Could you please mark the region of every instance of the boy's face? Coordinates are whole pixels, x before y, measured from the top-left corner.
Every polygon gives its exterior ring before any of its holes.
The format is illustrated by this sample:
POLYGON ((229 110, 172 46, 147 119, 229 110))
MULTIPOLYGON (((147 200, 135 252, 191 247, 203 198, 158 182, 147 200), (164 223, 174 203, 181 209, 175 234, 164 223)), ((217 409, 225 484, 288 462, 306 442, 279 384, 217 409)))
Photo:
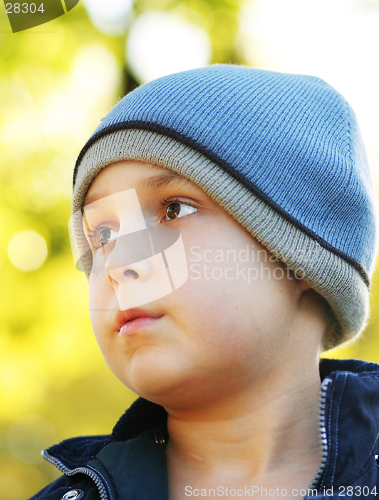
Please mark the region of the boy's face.
POLYGON ((91 272, 89 279, 90 313, 94 332, 107 363, 119 379, 134 392, 166 407, 194 408, 212 404, 218 397, 228 397, 247 390, 253 382, 289 362, 291 332, 296 321, 301 291, 298 280, 221 207, 196 185, 166 169, 140 162, 124 161, 107 166, 94 180, 87 194, 85 213, 86 228, 90 231, 94 257, 104 261, 104 272, 91 272), (180 286, 169 288, 149 302, 150 291, 142 302, 144 288, 151 290, 149 283, 159 272, 151 259, 130 260, 118 269, 110 264, 118 247, 113 238, 140 228, 141 215, 150 228, 175 228, 183 243, 187 263, 180 286), (127 322, 129 312, 151 315, 147 318, 127 322), (95 200, 104 203, 110 199, 103 214, 89 207, 97 207, 95 200), (128 297, 139 294, 138 310, 128 297), (139 210, 128 198, 137 194, 139 210))

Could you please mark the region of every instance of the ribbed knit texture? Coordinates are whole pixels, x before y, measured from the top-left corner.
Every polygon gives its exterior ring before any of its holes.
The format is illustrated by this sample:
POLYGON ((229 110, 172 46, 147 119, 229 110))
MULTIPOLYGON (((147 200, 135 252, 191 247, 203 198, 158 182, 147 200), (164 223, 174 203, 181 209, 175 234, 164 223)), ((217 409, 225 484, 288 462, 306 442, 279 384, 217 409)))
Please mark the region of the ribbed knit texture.
POLYGON ((368 287, 377 247, 376 224, 376 202, 374 186, 354 113, 342 96, 322 80, 311 76, 288 75, 242 67, 221 65, 170 75, 141 86, 121 100, 104 119, 79 156, 75 171, 74 210, 81 208, 88 188, 94 177, 104 166, 119 159, 145 159, 178 171, 200 185, 276 255, 295 270, 300 268, 307 271, 306 280, 328 300, 339 321, 343 338, 351 337, 362 329, 368 314, 368 287), (198 155, 195 171, 188 163, 184 168, 177 149, 152 147, 152 137, 169 139, 186 150, 186 159, 192 150, 198 155), (125 134, 128 129, 146 131, 138 138, 125 134), (217 176, 211 175, 211 164, 218 172, 217 176), (216 185, 219 181, 223 187, 221 191, 216 185), (256 208, 258 199, 260 220, 256 208), (148 143, 146 133, 152 134, 148 143))

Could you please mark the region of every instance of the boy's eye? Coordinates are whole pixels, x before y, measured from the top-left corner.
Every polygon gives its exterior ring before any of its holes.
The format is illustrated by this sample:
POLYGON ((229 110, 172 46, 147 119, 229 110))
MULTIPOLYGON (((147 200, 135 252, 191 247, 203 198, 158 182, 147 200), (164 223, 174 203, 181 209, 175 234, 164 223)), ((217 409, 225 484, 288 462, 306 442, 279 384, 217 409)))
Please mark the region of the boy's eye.
POLYGON ((197 208, 194 207, 187 203, 181 202, 178 200, 165 200, 162 204, 162 208, 166 210, 166 215, 163 219, 163 221, 167 221, 176 219, 188 215, 197 211, 197 208))
POLYGON ((99 227, 89 232, 89 236, 91 240, 92 247, 97 248, 101 247, 106 245, 117 238, 118 232, 110 228, 106 227, 99 227))
POLYGON ((115 236, 112 238, 112 232, 118 234, 115 232, 108 228, 106 228, 99 231, 99 242, 100 246, 101 246, 105 245, 111 241, 111 239, 113 239, 117 236, 115 236))

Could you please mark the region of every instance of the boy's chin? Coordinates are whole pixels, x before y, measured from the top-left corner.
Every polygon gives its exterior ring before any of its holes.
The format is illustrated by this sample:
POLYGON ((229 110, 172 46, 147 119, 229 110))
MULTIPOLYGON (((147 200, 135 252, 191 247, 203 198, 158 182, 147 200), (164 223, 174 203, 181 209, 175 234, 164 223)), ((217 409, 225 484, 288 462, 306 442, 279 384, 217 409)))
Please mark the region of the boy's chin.
POLYGON ((137 395, 157 404, 163 405, 165 400, 169 400, 171 393, 174 396, 183 382, 182 378, 175 368, 168 364, 160 363, 153 359, 145 353, 132 358, 122 370, 113 370, 111 366, 113 372, 122 383, 137 395))
POLYGON ((223 393, 219 390, 211 390, 211 386, 206 389, 199 381, 188 381, 183 377, 175 377, 171 376, 161 376, 156 375, 151 377, 144 376, 132 383, 121 380, 130 390, 139 396, 151 402, 164 407, 169 414, 176 415, 201 411, 214 405, 217 407, 223 398, 223 393))
POLYGON ((191 378, 179 363, 174 366, 168 363, 160 367, 158 363, 147 364, 133 359, 132 361, 123 373, 114 373, 122 383, 137 395, 154 403, 166 407, 173 407, 178 405, 191 406, 191 399, 190 394, 200 393, 201 389, 197 387, 193 375, 191 378))

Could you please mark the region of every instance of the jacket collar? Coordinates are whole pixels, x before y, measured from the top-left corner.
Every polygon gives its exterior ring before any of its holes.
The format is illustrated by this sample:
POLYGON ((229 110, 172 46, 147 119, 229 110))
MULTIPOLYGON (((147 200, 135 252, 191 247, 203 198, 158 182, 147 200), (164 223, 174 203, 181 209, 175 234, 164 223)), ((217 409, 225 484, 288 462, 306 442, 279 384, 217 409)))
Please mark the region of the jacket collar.
POLYGON ((328 379, 332 380, 326 388, 324 420, 327 442, 327 453, 323 473, 318 484, 318 488, 343 485, 353 485, 359 476, 366 471, 378 453, 379 411, 379 368, 377 364, 354 360, 333 360, 323 359, 320 364, 320 373, 323 380, 328 379))
POLYGON ((164 408, 148 401, 142 398, 138 398, 122 416, 114 427, 112 434, 108 435, 91 436, 71 438, 49 448, 47 451, 50 455, 56 458, 71 470, 82 466, 86 466, 91 459, 99 453, 102 448, 111 443, 130 440, 138 436, 144 432, 167 418, 167 413, 164 408))
MULTIPOLYGON (((327 488, 333 485, 353 485, 358 475, 362 475, 378 451, 379 413, 379 365, 356 360, 335 360, 323 359, 320 363, 321 380, 327 379, 331 381, 326 388, 322 403, 323 404, 321 425, 325 427, 326 437, 324 462, 317 481, 317 489, 327 488)), ((71 469, 84 466, 108 444, 132 439, 168 418, 164 408, 139 397, 124 414, 115 426, 111 435, 72 438, 50 448, 47 452, 71 469)))

